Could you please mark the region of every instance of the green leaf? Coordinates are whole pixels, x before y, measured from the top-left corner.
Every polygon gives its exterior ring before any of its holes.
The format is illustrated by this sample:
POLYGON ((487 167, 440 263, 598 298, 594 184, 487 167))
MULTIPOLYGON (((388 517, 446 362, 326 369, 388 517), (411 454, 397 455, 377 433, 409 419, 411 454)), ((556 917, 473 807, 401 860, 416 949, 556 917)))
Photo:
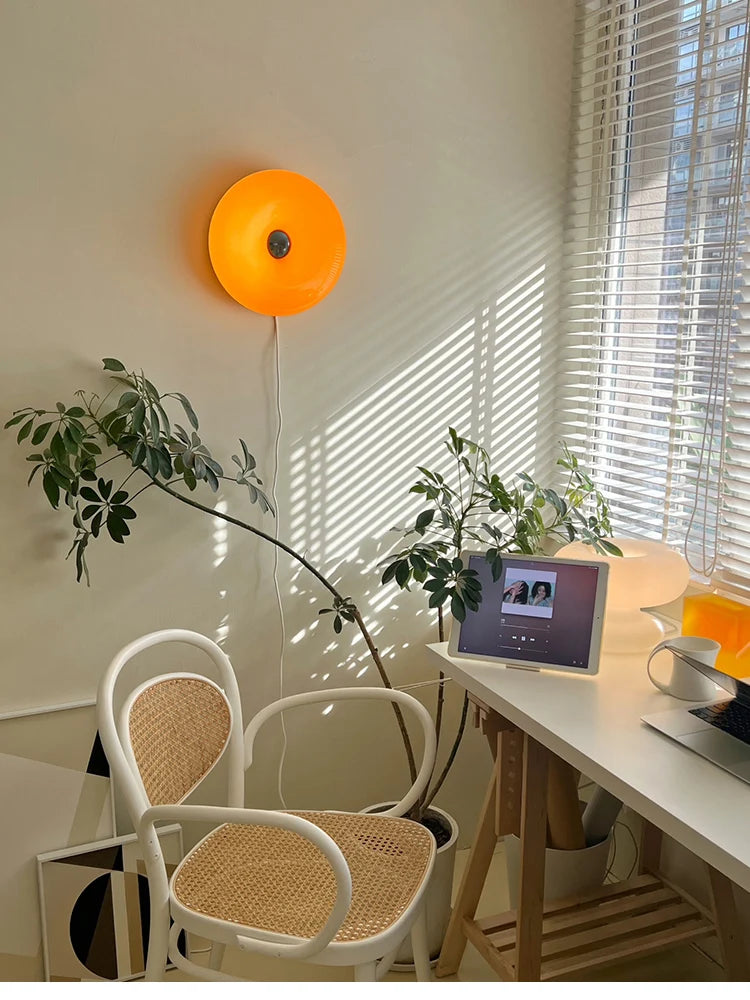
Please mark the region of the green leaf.
POLYGON ((104 371, 114 371, 119 372, 126 371, 125 367, 119 360, 112 358, 102 358, 103 366, 104 371))
POLYGON ((199 423, 197 416, 189 400, 181 393, 173 393, 171 395, 178 399, 182 405, 188 420, 194 429, 198 429, 199 423))
POLYGON ((73 418, 79 418, 85 415, 85 411, 82 407, 74 406, 66 410, 66 416, 73 418))
POLYGON ((427 605, 431 608, 435 608, 442 605, 451 593, 446 589, 442 589, 432 594, 431 595, 427 605))
POLYGON ((4 424, 4 428, 7 429, 13 426, 18 424, 25 419, 26 419, 30 411, 27 408, 22 411, 17 413, 13 416, 4 424))
POLYGON ((248 447, 243 439, 239 439, 242 448, 245 461, 245 468, 248 472, 256 468, 256 462, 253 456, 249 451, 248 447))
POLYGON ((144 460, 146 457, 146 444, 141 440, 139 440, 132 452, 131 459, 133 465, 138 466, 142 465, 144 460))
POLYGON ((401 560, 397 565, 395 573, 395 579, 398 586, 403 589, 406 586, 411 574, 411 569, 407 560, 401 560))
POLYGON ((217 493, 219 486, 219 482, 214 472, 210 467, 206 466, 205 469, 205 478, 212 492, 217 493))
POLYGON ((30 442, 34 445, 38 445, 43 441, 52 425, 52 421, 38 425, 33 434, 30 442))
POLYGON ((334 611, 334 609, 330 608, 324 608, 318 611, 318 615, 322 615, 335 612, 334 611))
POLYGON ((333 621, 333 627, 334 631, 338 634, 342 632, 343 625, 341 617, 337 614, 333 621))
POLYGON ((93 517, 96 513, 100 511, 100 505, 92 503, 83 508, 82 515, 83 520, 88 520, 93 517))
POLYGON ((466 614, 466 610, 463 599, 456 593, 454 593, 451 600, 451 612, 453 616, 457 621, 462 622, 465 620, 466 614))
POLYGON ((30 433, 33 426, 34 420, 33 416, 30 420, 21 427, 17 435, 17 443, 20 444, 30 433))
POLYGON ((78 452, 79 442, 76 438, 76 434, 71 427, 65 427, 62 432, 62 436, 66 451, 69 454, 74 455, 78 452))
POLYGON ((430 510, 426 510, 420 513, 416 520, 415 529, 422 534, 426 528, 432 521, 435 515, 435 511, 431 508, 430 510))
POLYGON ((143 428, 146 408, 143 399, 139 398, 133 408, 131 418, 132 422, 131 426, 134 433, 139 434, 143 428))
POLYGON ((57 465, 67 465, 67 451, 62 436, 58 430, 53 436, 50 443, 50 448, 52 456, 57 465))
POLYGON ((117 409, 124 412, 129 412, 141 399, 139 393, 130 390, 123 393, 120 398, 117 409))
POLYGON ((394 561, 387 566, 382 575, 380 583, 384 585, 388 583, 394 578, 398 564, 398 561, 394 561))
POLYGON ((48 469, 49 473, 55 481, 62 489, 67 490, 70 484, 70 478, 64 474, 62 470, 53 466, 48 469))
POLYGON ((410 556, 410 560, 413 570, 419 573, 425 573, 427 570, 427 564, 422 556, 413 552, 410 556))
POLYGON ((59 501, 60 488, 48 471, 43 476, 43 488, 48 500, 53 508, 57 509, 59 501))
POLYGON ((172 474, 172 463, 170 455, 164 446, 160 446, 157 450, 159 469, 161 476, 165 479, 169 479, 172 474))
POLYGON ((124 543, 124 537, 130 534, 130 530, 125 521, 111 513, 107 518, 106 525, 109 535, 115 542, 124 543))
POLYGON ((598 543, 608 554, 619 557, 623 556, 622 550, 615 544, 607 539, 601 538, 598 543))
POLYGON ((85 549, 88 542, 88 535, 84 535, 77 543, 76 556, 77 582, 80 582, 83 575, 86 577, 87 586, 90 586, 90 581, 88 569, 85 559, 85 549))
POLYGON ((100 510, 93 518, 91 522, 90 529, 92 534, 94 538, 98 537, 104 515, 104 511, 100 510))
POLYGON ((125 505, 116 505, 111 508, 113 514, 123 519, 133 519, 137 516, 135 511, 132 507, 125 505))
POLYGON ((159 469, 158 452, 153 448, 149 446, 146 446, 145 459, 145 467, 148 473, 153 478, 158 477, 159 469))

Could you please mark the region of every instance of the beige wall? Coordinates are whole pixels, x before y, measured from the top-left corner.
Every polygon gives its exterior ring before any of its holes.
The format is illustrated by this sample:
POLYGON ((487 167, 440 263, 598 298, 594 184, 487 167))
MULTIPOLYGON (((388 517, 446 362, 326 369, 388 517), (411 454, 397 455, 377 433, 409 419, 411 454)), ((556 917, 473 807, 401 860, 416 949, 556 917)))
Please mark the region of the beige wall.
MULTIPOLYGON (((388 528, 417 511, 406 496, 416 462, 439 462, 446 424, 482 439, 505 469, 547 468, 556 435, 549 419, 556 330, 556 291, 572 48, 572 0, 283 0, 269 5, 249 0, 3 1, 2 238, 0 265, 3 409, 68 400, 78 386, 100 387, 99 358, 112 354, 146 370, 160 388, 185 391, 198 409, 206 439, 226 461, 243 435, 271 480, 275 428, 272 323, 228 300, 210 271, 205 248, 210 212, 226 187, 249 171, 276 166, 296 170, 319 182, 337 202, 348 230, 348 259, 339 285, 316 309, 281 321, 283 432, 279 491, 282 534, 316 560, 365 608, 398 685, 434 676, 420 648, 435 633, 421 599, 379 589, 373 563, 388 548, 388 528)), ((66 515, 49 510, 39 490, 26 491, 24 457, 7 432, 0 437, 4 474, 0 478, 3 665, 1 711, 90 697, 112 653, 135 636, 158 627, 188 626, 220 639, 236 665, 248 715, 279 694, 279 626, 271 580, 272 554, 250 537, 146 493, 126 546, 101 541, 91 548, 92 588, 75 584, 73 565, 64 561, 70 534, 66 515)), ((396 735, 374 712, 342 709, 290 719, 285 782, 289 803, 356 806, 394 794, 405 784, 396 735), (355 731, 371 744, 361 752, 350 746, 355 731)), ((317 615, 322 593, 282 558, 280 572, 287 621, 284 691, 377 681, 350 632, 337 640, 317 615)), ((441 800, 470 835, 489 757, 476 734, 470 734, 441 800)), ((253 802, 274 806, 279 732, 266 738, 267 762, 250 781, 253 802)), ((261 520, 241 494, 222 496, 230 513, 261 520)), ((455 718, 460 698, 450 693, 450 721, 455 718)))

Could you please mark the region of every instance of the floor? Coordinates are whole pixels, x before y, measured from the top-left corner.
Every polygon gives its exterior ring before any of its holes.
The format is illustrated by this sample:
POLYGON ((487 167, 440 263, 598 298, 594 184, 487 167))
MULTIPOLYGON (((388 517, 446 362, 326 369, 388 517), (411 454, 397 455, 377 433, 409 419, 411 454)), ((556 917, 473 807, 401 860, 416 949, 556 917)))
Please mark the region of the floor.
MULTIPOLYGON (((692 982, 725 980, 722 969, 706 956, 693 947, 685 946, 658 955, 637 959, 601 970, 592 975, 581 977, 579 981, 683 981, 692 982)), ((353 981, 352 969, 347 968, 325 967, 248 955, 227 950, 223 967, 224 972, 256 982, 280 982, 353 981)), ((508 908, 508 895, 503 846, 499 843, 478 909, 479 916, 500 912, 508 908)), ((448 982, 484 982, 499 981, 497 977, 472 946, 468 945, 458 974, 441 981, 448 982)), ((458 886, 469 851, 460 851, 457 855, 454 883, 454 892, 458 886)), ((416 977, 411 973, 391 973, 386 977, 385 982, 410 982, 416 977)), ((186 980, 190 978, 174 970, 167 975, 169 980, 186 980)), ((202 957, 195 955, 196 962, 202 957)))

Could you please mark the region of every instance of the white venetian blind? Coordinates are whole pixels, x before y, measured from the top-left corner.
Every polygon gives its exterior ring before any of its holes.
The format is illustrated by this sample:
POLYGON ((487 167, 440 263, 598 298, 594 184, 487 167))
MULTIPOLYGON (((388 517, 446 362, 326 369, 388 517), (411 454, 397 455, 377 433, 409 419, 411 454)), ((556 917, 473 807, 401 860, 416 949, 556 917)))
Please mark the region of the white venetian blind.
POLYGON ((748 0, 579 0, 570 201, 566 247, 566 324, 561 365, 562 435, 581 453, 611 502, 617 533, 643 534, 685 547, 693 568, 702 575, 750 576, 750 323, 750 306, 740 304, 745 230, 744 197, 747 178, 748 0))

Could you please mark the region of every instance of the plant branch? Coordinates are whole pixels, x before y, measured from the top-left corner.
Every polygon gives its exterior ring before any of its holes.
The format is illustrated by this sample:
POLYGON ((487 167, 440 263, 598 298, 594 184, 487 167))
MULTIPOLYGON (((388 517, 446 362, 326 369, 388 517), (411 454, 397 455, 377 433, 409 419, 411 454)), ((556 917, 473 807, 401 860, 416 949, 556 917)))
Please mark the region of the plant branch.
POLYGON ((449 772, 458 751, 464 733, 468 711, 468 692, 465 692, 458 731, 444 768, 432 789, 427 795, 422 806, 423 811, 427 810, 442 786, 449 772))
MULTIPOLYGON (((284 551, 304 567, 339 601, 345 600, 337 589, 303 556, 280 540, 258 528, 222 512, 215 510, 179 493, 152 477, 151 482, 159 489, 185 504, 212 516, 217 517, 258 536, 284 551)), ((393 688, 378 651, 359 611, 355 608, 353 617, 366 643, 384 686, 388 688, 393 688)), ((408 762, 412 783, 416 780, 417 773, 413 751, 400 707, 394 703, 393 707, 401 733, 408 762)))

